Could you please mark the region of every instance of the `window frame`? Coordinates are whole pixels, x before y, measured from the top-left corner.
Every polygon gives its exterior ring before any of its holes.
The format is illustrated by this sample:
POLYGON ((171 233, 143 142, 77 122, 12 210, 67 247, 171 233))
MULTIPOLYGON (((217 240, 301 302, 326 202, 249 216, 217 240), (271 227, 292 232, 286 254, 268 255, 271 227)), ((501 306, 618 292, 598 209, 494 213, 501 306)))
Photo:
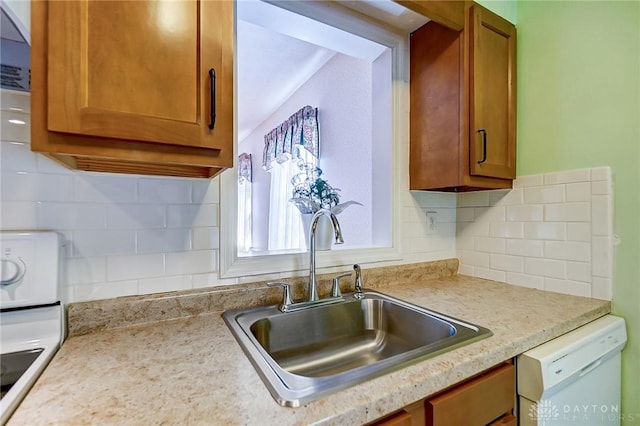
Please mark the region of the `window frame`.
MULTIPOLYGON (((323 251, 317 254, 316 265, 318 269, 327 268, 337 270, 354 263, 367 264, 398 261, 402 259, 400 227, 402 215, 402 205, 399 201, 400 194, 408 187, 408 130, 409 126, 408 105, 408 34, 399 33, 390 28, 382 28, 376 21, 367 19, 354 11, 326 2, 276 2, 272 3, 291 11, 374 41, 390 48, 392 57, 392 110, 391 205, 391 247, 323 251)), ((235 167, 220 174, 220 233, 219 276, 223 279, 238 279, 249 276, 266 275, 282 277, 295 276, 308 269, 308 252, 251 256, 237 256, 237 172, 235 167)), ((234 144, 237 150, 237 135, 234 135, 234 144)))

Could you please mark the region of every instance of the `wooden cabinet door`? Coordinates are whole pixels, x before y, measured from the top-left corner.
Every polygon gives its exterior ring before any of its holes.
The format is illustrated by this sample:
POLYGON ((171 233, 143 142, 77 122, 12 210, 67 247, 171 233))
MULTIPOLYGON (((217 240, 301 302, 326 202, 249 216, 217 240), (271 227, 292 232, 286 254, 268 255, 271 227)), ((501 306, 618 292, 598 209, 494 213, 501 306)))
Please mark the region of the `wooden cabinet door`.
POLYGON ((478 377, 428 400, 426 404, 427 426, 456 426, 460 425, 481 426, 493 422, 497 417, 510 422, 515 400, 515 368, 513 364, 506 363, 478 377))
POLYGON ((516 31, 514 26, 507 21, 478 5, 470 7, 469 31, 471 35, 470 48, 470 162, 471 175, 509 179, 515 179, 516 144, 516 31))
POLYGON ((404 407, 401 411, 374 422, 369 426, 425 426, 425 400, 420 400, 416 402, 404 407))
POLYGON ((233 82, 232 69, 233 5, 231 1, 182 1, 165 0, 143 1, 122 1, 74 0, 50 2, 48 12, 48 106, 47 125, 49 131, 119 139, 214 149, 232 146, 232 122, 233 82), (214 110, 217 116, 214 129, 208 128, 214 110), (210 68, 215 70, 215 91, 209 73, 210 68), (210 98, 215 93, 215 107, 210 98))

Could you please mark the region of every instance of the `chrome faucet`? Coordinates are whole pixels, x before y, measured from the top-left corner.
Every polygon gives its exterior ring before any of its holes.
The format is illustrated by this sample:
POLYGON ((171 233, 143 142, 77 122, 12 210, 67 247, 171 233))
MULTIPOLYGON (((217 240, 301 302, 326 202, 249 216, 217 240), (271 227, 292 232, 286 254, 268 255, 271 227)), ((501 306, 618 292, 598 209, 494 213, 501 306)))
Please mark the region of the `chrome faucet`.
MULTIPOLYGON (((351 273, 346 273, 336 276, 333 280, 333 284, 330 296, 320 300, 318 295, 315 265, 316 265, 315 258, 316 251, 315 244, 315 235, 319 218, 324 215, 328 216, 331 221, 335 235, 335 240, 336 244, 340 244, 344 243, 339 223, 335 215, 329 209, 322 209, 315 213, 311 220, 309 240, 310 261, 309 270, 309 296, 308 301, 294 302, 291 297, 290 283, 281 282, 271 282, 267 284, 270 287, 283 287, 283 301, 279 304, 278 309, 284 313, 296 311, 316 306, 339 303, 344 301, 340 289, 340 279, 351 275, 351 273)), ((359 275, 359 266, 357 272, 359 275)))
POLYGON ((311 302, 319 300, 316 277, 316 260, 315 235, 319 218, 324 215, 330 218, 335 235, 335 244, 341 244, 344 242, 339 223, 336 216, 329 209, 319 209, 314 215, 311 220, 309 240, 310 261, 309 268, 309 296, 308 301, 311 302))
POLYGON ((361 299, 365 297, 363 292, 362 283, 361 269, 359 265, 355 264, 353 268, 355 272, 355 290, 353 296, 353 297, 357 299, 361 299))

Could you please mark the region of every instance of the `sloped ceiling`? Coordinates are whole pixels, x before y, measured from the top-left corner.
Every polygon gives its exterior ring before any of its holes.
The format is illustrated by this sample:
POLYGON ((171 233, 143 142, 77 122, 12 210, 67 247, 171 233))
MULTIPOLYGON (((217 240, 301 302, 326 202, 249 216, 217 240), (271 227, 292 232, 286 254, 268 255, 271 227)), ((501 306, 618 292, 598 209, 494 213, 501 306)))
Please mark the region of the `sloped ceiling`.
MULTIPOLYGON (((384 46, 265 2, 257 0, 238 0, 237 4, 237 51, 238 141, 241 142, 337 53, 373 61, 385 50, 384 46)), ((388 23, 399 31, 407 33, 429 21, 389 0, 343 2, 344 6, 355 9, 388 23)))

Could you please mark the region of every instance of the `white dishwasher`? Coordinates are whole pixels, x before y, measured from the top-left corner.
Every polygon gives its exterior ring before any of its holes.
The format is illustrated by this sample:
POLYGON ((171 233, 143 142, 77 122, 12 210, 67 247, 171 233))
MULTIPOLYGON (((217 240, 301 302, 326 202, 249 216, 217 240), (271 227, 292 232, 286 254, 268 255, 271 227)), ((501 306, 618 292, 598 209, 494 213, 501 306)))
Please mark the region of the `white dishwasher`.
POLYGON ((520 355, 517 361, 517 385, 519 397, 519 424, 523 426, 536 425, 574 426, 599 425, 611 426, 620 424, 621 361, 621 352, 627 340, 624 318, 607 315, 520 355))

